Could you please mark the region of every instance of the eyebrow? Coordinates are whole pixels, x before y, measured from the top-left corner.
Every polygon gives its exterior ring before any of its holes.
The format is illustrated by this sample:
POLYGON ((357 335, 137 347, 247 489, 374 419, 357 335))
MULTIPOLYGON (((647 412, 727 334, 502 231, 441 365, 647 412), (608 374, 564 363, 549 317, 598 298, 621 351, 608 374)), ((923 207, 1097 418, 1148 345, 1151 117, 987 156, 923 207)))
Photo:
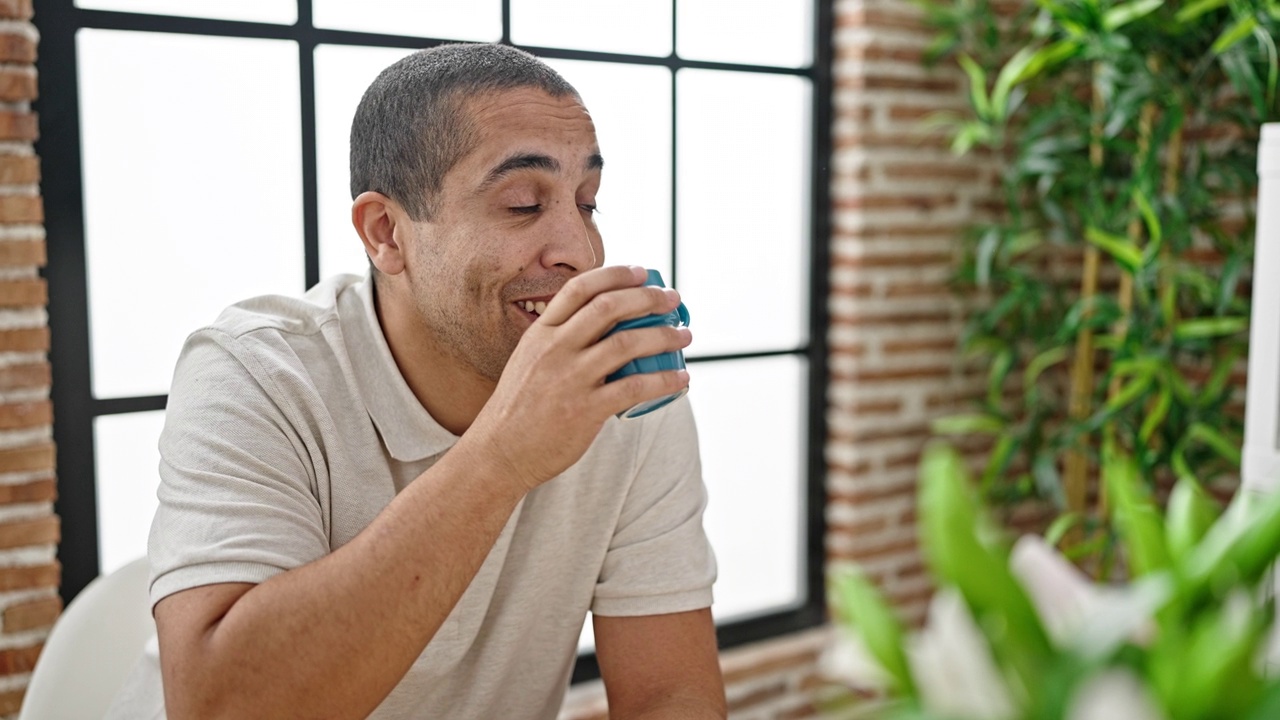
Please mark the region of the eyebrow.
MULTIPOLYGON (((557 174, 561 169, 560 164, 555 158, 539 153, 519 153, 504 160, 488 172, 485 178, 479 186, 476 192, 483 192, 513 172, 528 169, 543 170, 557 174)), ((604 161, 601 153, 592 153, 587 159, 584 167, 588 170, 598 170, 603 168, 604 161)))

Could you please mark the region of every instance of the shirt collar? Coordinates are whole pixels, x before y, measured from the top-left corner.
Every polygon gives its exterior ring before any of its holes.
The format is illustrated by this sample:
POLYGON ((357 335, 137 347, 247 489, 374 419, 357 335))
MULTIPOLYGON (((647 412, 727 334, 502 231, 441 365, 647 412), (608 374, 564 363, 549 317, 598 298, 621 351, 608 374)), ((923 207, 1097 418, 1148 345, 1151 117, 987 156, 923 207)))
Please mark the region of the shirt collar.
POLYGON ((377 315, 374 299, 374 281, 371 270, 363 280, 345 289, 339 301, 339 314, 342 319, 342 331, 352 369, 369 415, 377 428, 390 455, 397 460, 404 462, 419 460, 442 453, 457 441, 458 437, 441 426, 418 401, 401 374, 388 346, 377 315))

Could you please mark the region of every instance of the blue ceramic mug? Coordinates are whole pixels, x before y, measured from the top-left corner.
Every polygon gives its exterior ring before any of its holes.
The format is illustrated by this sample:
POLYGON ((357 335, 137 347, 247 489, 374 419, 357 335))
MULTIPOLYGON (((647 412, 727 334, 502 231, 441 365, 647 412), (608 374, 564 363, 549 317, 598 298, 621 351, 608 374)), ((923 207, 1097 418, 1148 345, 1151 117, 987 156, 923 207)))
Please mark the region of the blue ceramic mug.
MULTIPOLYGON (((605 378, 607 383, 633 374, 684 369, 686 366, 682 350, 677 350, 634 359, 605 378)), ((633 329, 666 325, 673 327, 683 327, 689 324, 689 314, 683 302, 674 310, 665 314, 658 314, 622 321, 607 333, 605 338, 616 332, 633 329)), ((669 404, 687 393, 687 387, 679 392, 640 403, 619 413, 617 417, 625 419, 642 416, 669 404)), ((665 287, 661 274, 656 270, 649 269, 645 286, 665 287)))

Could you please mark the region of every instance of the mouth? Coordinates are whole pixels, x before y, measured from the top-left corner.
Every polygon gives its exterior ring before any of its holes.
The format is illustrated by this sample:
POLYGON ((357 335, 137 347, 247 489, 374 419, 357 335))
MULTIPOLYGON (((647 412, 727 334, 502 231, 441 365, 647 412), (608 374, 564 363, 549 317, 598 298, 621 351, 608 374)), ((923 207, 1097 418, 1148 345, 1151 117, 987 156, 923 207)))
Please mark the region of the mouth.
POLYGON ((545 310, 547 305, 553 297, 551 295, 546 297, 532 298, 514 301, 513 305, 532 320, 536 320, 545 310))

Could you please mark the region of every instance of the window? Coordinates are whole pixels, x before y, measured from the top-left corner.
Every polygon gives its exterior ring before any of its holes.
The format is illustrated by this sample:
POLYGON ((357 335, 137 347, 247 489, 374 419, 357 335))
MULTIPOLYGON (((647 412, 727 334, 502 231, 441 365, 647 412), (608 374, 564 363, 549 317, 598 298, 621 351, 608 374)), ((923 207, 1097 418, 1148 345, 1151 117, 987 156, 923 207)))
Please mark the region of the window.
MULTIPOLYGON (((609 168, 599 199, 609 261, 655 267, 682 292, 691 311, 696 343, 687 351, 711 503, 705 520, 721 565, 715 611, 725 647, 814 624, 822 620, 825 265, 830 3, 795 0, 655 0, 605 4, 591 0, 377 1, 298 0, 47 0, 40 5, 42 155, 49 244, 50 315, 63 537, 64 597, 71 598, 92 578, 142 553, 155 498, 158 437, 172 369, 184 336, 234 301, 260 293, 299 294, 326 275, 364 271, 367 262, 349 221, 345 137, 359 95, 380 69, 411 50, 451 41, 503 41, 542 56, 578 88, 592 112, 609 168)), ((588 653, 576 677, 595 672, 588 653)))

